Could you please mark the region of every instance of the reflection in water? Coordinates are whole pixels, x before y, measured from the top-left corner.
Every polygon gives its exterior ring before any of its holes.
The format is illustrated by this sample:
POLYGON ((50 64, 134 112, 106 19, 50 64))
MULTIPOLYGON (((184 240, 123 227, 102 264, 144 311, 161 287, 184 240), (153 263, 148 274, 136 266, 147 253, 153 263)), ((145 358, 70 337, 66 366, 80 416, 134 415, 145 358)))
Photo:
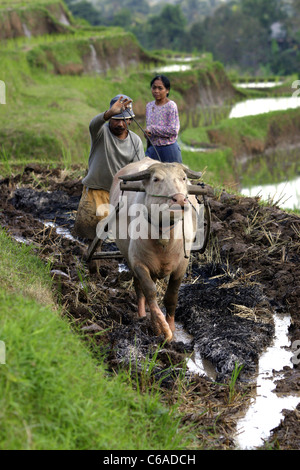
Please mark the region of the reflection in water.
POLYGON ((160 73, 177 72, 181 72, 189 70, 192 68, 190 64, 191 63, 199 60, 201 58, 194 56, 189 56, 187 57, 183 57, 179 59, 178 58, 178 63, 173 64, 165 65, 154 70, 154 72, 160 73))
POLYGON ((288 350, 289 342, 287 334, 290 323, 290 316, 275 315, 275 335, 274 342, 259 359, 259 368, 257 382, 257 395, 248 410, 244 418, 239 421, 237 427, 238 434, 236 441, 238 448, 245 450, 254 448, 263 445, 263 441, 267 439, 272 429, 279 425, 280 421, 283 417, 282 412, 283 409, 292 409, 296 407, 300 401, 300 396, 279 396, 273 392, 275 386, 274 382, 280 379, 280 375, 276 374, 276 371, 280 371, 285 367, 291 367, 292 352, 288 350))
POLYGON ((254 186, 250 188, 243 188, 240 193, 245 196, 255 197, 256 196, 261 196, 262 200, 278 205, 281 209, 300 209, 300 177, 296 178, 296 179, 289 181, 271 185, 266 185, 254 186))
POLYGON ((252 115, 256 115, 266 113, 273 111, 285 110, 300 107, 300 97, 290 97, 268 98, 261 98, 243 101, 238 103, 232 108, 229 118, 238 118, 252 115))
MULTIPOLYGON (((203 375, 210 378, 210 379, 215 380, 217 375, 214 366, 207 360, 201 358, 200 352, 195 350, 191 356, 187 360, 186 364, 189 371, 193 373, 201 376, 203 375)), ((192 336, 186 332, 181 322, 176 322, 176 329, 174 335, 174 341, 181 341, 186 344, 190 344, 193 340, 192 336)))
POLYGON ((272 88, 283 84, 283 82, 249 82, 247 83, 243 83, 235 84, 235 86, 242 88, 261 88, 259 89, 266 88, 272 88))
POLYGON ((49 221, 50 222, 45 222, 41 220, 39 221, 43 223, 44 223, 45 227, 53 227, 56 231, 57 234, 62 236, 73 241, 77 241, 75 239, 67 228, 60 226, 53 222, 49 221))
POLYGON ((155 72, 162 73, 179 72, 186 71, 191 69, 191 65, 181 64, 172 64, 174 65, 169 65, 158 68, 160 69, 155 69, 155 72))
MULTIPOLYGON (((300 195, 299 186, 300 178, 297 178, 291 181, 284 181, 280 183, 272 185, 264 185, 254 186, 250 188, 243 188, 241 191, 242 194, 248 196, 255 196, 260 195, 263 200, 275 203, 282 209, 300 209, 300 195)), ((273 111, 285 110, 300 107, 300 97, 292 97, 266 98, 255 99, 237 103, 232 109, 229 118, 238 118, 251 115, 256 115, 266 113, 273 111)))

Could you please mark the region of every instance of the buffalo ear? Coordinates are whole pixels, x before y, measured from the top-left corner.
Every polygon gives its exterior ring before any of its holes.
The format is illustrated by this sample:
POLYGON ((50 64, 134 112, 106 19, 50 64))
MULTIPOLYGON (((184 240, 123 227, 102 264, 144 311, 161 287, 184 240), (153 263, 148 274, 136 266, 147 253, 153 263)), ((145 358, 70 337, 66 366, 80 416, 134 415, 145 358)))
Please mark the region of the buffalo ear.
POLYGON ((193 179, 200 179, 202 175, 202 172, 198 172, 191 170, 187 167, 183 166, 183 170, 184 170, 188 178, 193 179))
POLYGON ((124 181, 138 181, 146 179, 149 179, 151 175, 151 173, 148 169, 135 173, 126 175, 119 176, 119 179, 121 179, 124 181))

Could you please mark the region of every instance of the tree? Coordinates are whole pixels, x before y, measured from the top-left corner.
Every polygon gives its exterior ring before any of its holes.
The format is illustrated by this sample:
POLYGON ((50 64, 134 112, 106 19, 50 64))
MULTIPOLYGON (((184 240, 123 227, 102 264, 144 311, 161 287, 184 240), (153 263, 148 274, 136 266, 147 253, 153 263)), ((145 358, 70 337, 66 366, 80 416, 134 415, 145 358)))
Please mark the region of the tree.
MULTIPOLYGON (((198 26, 202 39, 201 49, 208 51, 213 53, 214 58, 222 62, 226 65, 238 65, 242 68, 254 69, 258 68, 260 63, 266 63, 269 58, 269 52, 268 31, 262 26, 257 18, 247 16, 234 4, 229 4, 218 8, 213 16, 206 18, 202 24, 202 28, 198 26)), ((190 32, 196 31, 196 25, 194 25, 190 32)), ((199 48, 199 45, 195 40, 194 44, 199 48)))
POLYGON ((194 50, 195 49, 199 51, 200 51, 204 50, 206 41, 205 34, 206 36, 206 30, 204 25, 202 21, 193 24, 190 29, 189 34, 189 38, 188 45, 190 50, 194 50))
POLYGON ((82 18, 89 22, 92 25, 99 25, 103 24, 103 19, 100 11, 96 10, 91 3, 84 0, 79 2, 74 3, 70 0, 66 0, 67 5, 74 17, 82 18))
POLYGON ((122 3, 122 7, 127 8, 131 11, 133 16, 137 13, 141 13, 145 15, 148 15, 150 11, 150 8, 148 3, 147 0, 123 0, 123 1, 119 3, 122 3))
POLYGON ((116 26, 120 26, 126 29, 128 29, 130 26, 132 22, 132 14, 129 8, 122 8, 122 9, 117 11, 115 14, 111 23, 111 25, 116 26))
POLYGON ((181 50, 183 41, 185 41, 186 35, 186 21, 179 5, 174 6, 172 5, 166 5, 162 10, 160 14, 149 18, 146 25, 147 33, 146 45, 145 46, 151 49, 162 48, 181 50))
POLYGON ((269 28, 271 24, 277 21, 281 21, 285 19, 286 15, 283 9, 283 0, 241 0, 241 10, 243 14, 249 17, 253 17, 259 20, 259 21, 263 27, 269 28))

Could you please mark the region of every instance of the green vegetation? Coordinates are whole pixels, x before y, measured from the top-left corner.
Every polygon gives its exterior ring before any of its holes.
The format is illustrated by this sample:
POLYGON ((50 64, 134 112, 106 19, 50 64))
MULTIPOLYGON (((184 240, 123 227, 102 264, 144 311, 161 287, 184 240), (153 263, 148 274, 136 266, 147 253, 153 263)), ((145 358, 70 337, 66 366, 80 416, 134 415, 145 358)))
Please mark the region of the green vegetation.
POLYGON ((139 95, 145 94, 145 89, 149 88, 145 81, 134 83, 126 77, 121 86, 119 81, 93 75, 75 76, 50 74, 49 69, 45 71, 30 67, 29 63, 33 61, 33 52, 38 57, 34 51, 30 51, 27 56, 22 51, 16 52, 0 52, 2 66, 1 79, 6 83, 6 105, 0 106, 1 138, 0 161, 3 160, 3 152, 13 162, 20 163, 24 161, 59 162, 67 152, 71 155, 73 163, 87 162, 89 147, 89 136, 88 123, 99 111, 107 108, 110 97, 120 93, 120 88, 125 89, 128 94, 139 95))
POLYGON ((231 148, 221 149, 206 151, 195 152, 182 149, 183 160, 185 164, 195 171, 203 171, 203 180, 208 184, 215 186, 225 185, 228 188, 235 183, 233 172, 234 160, 231 148))
POLYGON ((93 24, 104 25, 120 25, 135 34, 143 46, 148 49, 163 48, 189 52, 198 52, 207 51, 212 53, 215 58, 230 67, 234 67, 243 73, 251 71, 268 74, 272 73, 283 75, 294 73, 299 67, 300 56, 299 51, 300 40, 299 29, 300 4, 299 0, 234 0, 230 1, 210 0, 180 0, 169 2, 152 2, 145 0, 125 0, 117 5, 107 0, 98 0, 97 4, 84 0, 78 2, 74 0, 67 0, 67 4, 76 17, 84 18, 93 24))
POLYGON ((262 182, 266 184, 291 179, 300 172, 300 167, 297 150, 275 150, 267 155, 262 155, 265 149, 289 140, 293 142, 293 136, 298 135, 300 127, 300 108, 283 111, 277 111, 241 118, 221 119, 217 125, 197 128, 191 128, 184 130, 181 134, 181 141, 186 145, 203 148, 201 152, 183 152, 185 162, 193 168, 199 165, 201 169, 206 167, 205 180, 215 186, 226 181, 229 185, 235 181, 242 180, 244 186, 253 186, 262 182), (247 154, 251 156, 247 165, 242 165, 240 157, 247 154), (208 148, 211 141, 220 146, 217 150, 208 148))
MULTIPOLYGON (((28 1, 20 0, 0 0, 0 7, 3 8, 10 8, 14 7, 15 10, 15 8, 24 7, 28 7, 28 1)), ((61 0, 31 0, 30 3, 30 7, 34 7, 42 5, 46 6, 46 5, 58 3, 61 4, 61 0)))
POLYGON ((240 141, 246 137, 262 140, 264 144, 271 129, 275 126, 274 132, 276 131, 278 137, 288 129, 292 132, 299 126, 300 116, 300 112, 299 107, 295 109, 293 109, 282 111, 276 111, 240 118, 223 119, 218 125, 206 129, 207 134, 212 130, 222 133, 231 143, 232 148, 235 148, 234 143, 236 140, 240 141))
POLYGON ((158 394, 151 396, 146 393, 142 395, 135 392, 125 384, 125 377, 121 374, 113 378, 108 377, 103 364, 95 361, 80 338, 62 318, 52 299, 49 271, 27 246, 18 246, 0 229, 0 277, 1 281, 0 298, 1 307, 0 328, 0 339, 6 344, 6 364, 0 364, 0 406, 1 412, 0 449, 13 450, 28 449, 32 450, 59 449, 75 450, 90 449, 112 450, 133 449, 180 449, 191 444, 191 438, 184 429, 179 428, 180 419, 176 414, 176 409, 169 410, 161 405, 158 394))
MULTIPOLYGON (((155 362, 142 364, 142 382, 135 385, 136 391, 125 384, 131 381, 121 373, 113 378, 106 372, 103 358, 94 359, 81 337, 66 321, 52 299, 49 267, 42 264, 29 247, 17 245, 0 229, 0 301, 1 305, 0 340, 6 342, 7 362, 0 366, 0 413, 2 425, 0 433, 2 449, 169 449, 192 448, 193 438, 186 429, 182 429, 176 407, 168 409, 161 404, 159 393, 150 388, 150 374, 155 362)), ((0 51, 0 80, 6 84, 6 105, 0 105, 0 176, 11 174, 16 166, 35 162, 67 167, 78 164, 82 175, 86 168, 90 143, 88 124, 98 112, 107 109, 111 97, 123 91, 133 97, 137 118, 143 124, 145 105, 152 97, 149 84, 158 63, 178 55, 173 48, 181 48, 186 36, 181 36, 180 27, 188 28, 183 17, 179 15, 172 41, 170 31, 166 32, 161 43, 154 43, 153 47, 165 47, 164 51, 145 52, 139 45, 130 27, 127 32, 119 27, 122 15, 111 18, 114 28, 96 27, 70 19, 70 24, 59 27, 54 9, 62 2, 43 0, 31 2, 0 0, 0 22, 7 17, 2 13, 6 7, 18 9, 21 17, 30 11, 39 11, 34 18, 35 23, 47 12, 55 30, 28 37, 1 40, 0 51), (92 47, 97 53, 101 75, 90 67, 92 47)), ((222 81, 227 79, 222 64, 214 62, 210 53, 200 53, 202 47, 193 50, 194 61, 190 72, 169 74, 172 85, 172 98, 179 104, 182 123, 181 139, 184 144, 209 147, 215 138, 217 146, 206 151, 192 152, 183 148, 183 161, 192 169, 205 171, 204 181, 217 186, 234 183, 237 169, 236 156, 246 139, 249 145, 263 145, 269 137, 279 138, 288 131, 299 133, 299 111, 231 120, 227 119, 228 110, 226 106, 216 113, 202 110, 189 114, 189 105, 185 106, 189 90, 207 89, 221 92, 227 85, 222 81)), ((148 3, 139 1, 139 25, 142 26, 148 3)), ((161 15, 148 22, 159 31, 161 15)), ((169 13, 179 12, 179 6, 168 5, 169 13)), ((140 129, 132 122, 132 129, 141 135, 140 129)), ((295 161, 293 171, 298 171, 300 165, 295 161)), ((191 6, 193 2, 181 2, 182 6, 191 6)), ((232 395, 236 379, 233 375, 232 395)), ((255 165, 252 170, 259 174, 255 165)))
POLYGON ((229 385, 229 404, 231 404, 236 394, 236 383, 239 375, 244 366, 243 365, 239 365, 236 361, 235 364, 234 368, 232 372, 231 379, 229 385))

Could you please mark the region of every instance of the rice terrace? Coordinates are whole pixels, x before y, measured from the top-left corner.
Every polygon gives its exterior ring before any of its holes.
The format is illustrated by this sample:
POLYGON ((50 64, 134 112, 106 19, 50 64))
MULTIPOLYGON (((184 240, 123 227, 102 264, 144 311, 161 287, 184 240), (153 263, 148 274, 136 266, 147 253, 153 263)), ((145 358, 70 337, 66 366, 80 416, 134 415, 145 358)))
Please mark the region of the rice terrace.
MULTIPOLYGON (((292 96, 297 75, 282 76, 271 88, 243 88, 208 54, 173 54, 169 51, 146 51, 134 35, 118 26, 92 26, 74 17, 65 3, 55 0, 30 2, 0 0, 0 248, 1 309, 0 320, 0 404, 1 414, 0 449, 5 450, 51 450, 154 451, 194 452, 202 450, 296 450, 300 448, 300 353, 300 206, 282 209, 282 201, 289 196, 274 194, 267 198, 242 195, 242 189, 251 185, 292 180, 299 176, 300 128, 300 106, 235 118, 229 116, 233 105, 250 99, 292 96), (204 252, 193 251, 180 287, 175 316, 176 330, 171 342, 155 332, 149 315, 138 318, 133 276, 124 258, 112 254, 118 250, 113 237, 106 238, 100 249, 109 255, 99 260, 97 269, 90 270, 86 261, 88 241, 72 234, 89 156, 89 121, 101 111, 107 109, 110 98, 123 91, 133 98, 136 121, 130 127, 146 144, 143 133, 146 103, 151 100, 149 84, 156 71, 173 64, 179 68, 168 73, 172 83, 172 98, 177 103, 181 120, 180 142, 184 164, 195 172, 203 172, 199 184, 204 188, 210 211, 209 239, 204 252)), ((162 305, 167 279, 157 282, 157 301, 162 305)))

